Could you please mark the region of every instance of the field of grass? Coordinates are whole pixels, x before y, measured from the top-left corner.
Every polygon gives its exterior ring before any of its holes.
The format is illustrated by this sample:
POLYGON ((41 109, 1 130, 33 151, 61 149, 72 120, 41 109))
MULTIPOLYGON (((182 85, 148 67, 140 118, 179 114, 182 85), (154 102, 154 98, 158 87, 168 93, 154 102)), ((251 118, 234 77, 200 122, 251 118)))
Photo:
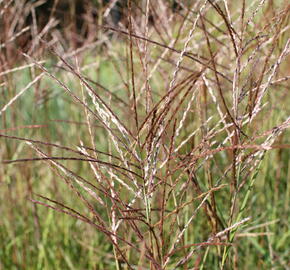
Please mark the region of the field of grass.
MULTIPOLYGON (((212 0, 200 1, 132 0, 124 1, 122 9, 123 16, 117 24, 113 22, 114 1, 95 1, 86 12, 82 17, 82 31, 73 32, 73 18, 67 28, 53 19, 57 9, 53 9, 44 25, 40 25, 37 14, 37 1, 0 1, 1 22, 0 61, 0 270, 41 269, 127 269, 290 269, 289 253, 290 249, 290 162, 289 155, 290 97, 289 74, 290 68, 289 5, 286 1, 272 0, 246 1, 212 0), (33 18, 25 22, 24 15, 33 18)), ((77 17, 70 7, 71 18, 77 17)))

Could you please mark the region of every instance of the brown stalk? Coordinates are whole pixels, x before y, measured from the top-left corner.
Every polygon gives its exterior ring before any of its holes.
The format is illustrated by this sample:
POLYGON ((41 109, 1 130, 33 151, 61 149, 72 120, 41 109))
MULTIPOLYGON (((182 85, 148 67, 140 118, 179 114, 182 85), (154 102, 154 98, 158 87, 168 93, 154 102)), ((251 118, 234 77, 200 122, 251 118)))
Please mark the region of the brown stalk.
POLYGON ((131 0, 128 0, 128 9, 129 15, 128 13, 129 19, 129 32, 130 50, 129 48, 130 54, 130 58, 131 76, 131 82, 132 86, 133 100, 134 113, 136 128, 138 132, 139 127, 138 120, 137 104, 136 99, 136 97, 135 80, 133 57, 133 41, 132 36, 133 32, 132 19, 131 0))
POLYGON ((231 25, 226 16, 222 10, 219 6, 219 5, 214 3, 212 0, 208 0, 210 3, 222 18, 224 21, 228 29, 233 46, 236 57, 238 57, 239 56, 237 46, 234 38, 233 33, 240 39, 239 35, 238 34, 235 30, 231 25))
POLYGON ((200 13, 200 17, 202 24, 203 30, 206 38, 207 44, 208 49, 211 57, 211 61, 213 66, 215 76, 217 84, 219 95, 222 101, 223 106, 226 111, 227 115, 230 119, 238 131, 242 134, 247 137, 247 136, 240 128, 235 121, 230 112, 225 100, 219 79, 217 72, 214 55, 212 50, 211 47, 209 39, 204 22, 202 13, 201 15, 200 13))

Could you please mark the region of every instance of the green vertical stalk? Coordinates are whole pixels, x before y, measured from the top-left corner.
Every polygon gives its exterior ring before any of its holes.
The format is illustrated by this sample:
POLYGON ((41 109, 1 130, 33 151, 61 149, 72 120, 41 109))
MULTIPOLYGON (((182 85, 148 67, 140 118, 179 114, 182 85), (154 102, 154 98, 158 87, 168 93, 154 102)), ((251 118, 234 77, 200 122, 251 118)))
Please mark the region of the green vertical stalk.
MULTIPOLYGON (((241 219, 248 202, 250 195, 251 191, 253 187, 259 171, 262 162, 263 156, 262 156, 261 160, 257 168, 250 181, 250 183, 247 190, 238 215, 236 221, 237 222, 241 219)), ((230 250, 230 246, 226 246, 224 249, 222 261, 221 269, 223 269, 230 250)), ((229 242, 232 243, 234 239, 238 227, 231 231, 229 239, 229 242)))

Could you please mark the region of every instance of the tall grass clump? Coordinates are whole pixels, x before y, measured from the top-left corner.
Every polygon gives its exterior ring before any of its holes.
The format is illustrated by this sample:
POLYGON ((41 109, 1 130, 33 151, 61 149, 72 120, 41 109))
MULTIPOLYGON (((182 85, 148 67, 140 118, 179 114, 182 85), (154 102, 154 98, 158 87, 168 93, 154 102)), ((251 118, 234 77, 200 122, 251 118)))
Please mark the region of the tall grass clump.
POLYGON ((289 6, 286 1, 230 1, 226 0, 170 1, 163 0, 113 1, 84 1, 84 7, 68 3, 66 11, 55 1, 0 1, 1 20, 0 25, 3 35, 1 39, 0 100, 1 174, 0 269, 10 269, 289 269, 289 194, 289 89, 289 6), (49 16, 39 9, 44 3, 49 5, 49 16))

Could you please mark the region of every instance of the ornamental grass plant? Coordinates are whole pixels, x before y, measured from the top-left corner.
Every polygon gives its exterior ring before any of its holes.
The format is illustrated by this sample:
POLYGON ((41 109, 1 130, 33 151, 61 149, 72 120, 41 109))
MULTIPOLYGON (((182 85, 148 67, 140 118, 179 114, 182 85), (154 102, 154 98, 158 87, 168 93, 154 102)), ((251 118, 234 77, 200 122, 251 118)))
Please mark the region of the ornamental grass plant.
POLYGON ((289 167, 289 45, 289 5, 286 1, 272 0, 247 1, 209 0, 187 1, 146 0, 134 1, 83 1, 81 6, 68 2, 65 9, 58 1, 0 1, 1 27, 0 80, 0 157, 2 163, 0 169, 1 212, 0 229, 0 269, 246 269, 289 269, 289 167), (40 9, 47 4, 48 9, 40 9))

